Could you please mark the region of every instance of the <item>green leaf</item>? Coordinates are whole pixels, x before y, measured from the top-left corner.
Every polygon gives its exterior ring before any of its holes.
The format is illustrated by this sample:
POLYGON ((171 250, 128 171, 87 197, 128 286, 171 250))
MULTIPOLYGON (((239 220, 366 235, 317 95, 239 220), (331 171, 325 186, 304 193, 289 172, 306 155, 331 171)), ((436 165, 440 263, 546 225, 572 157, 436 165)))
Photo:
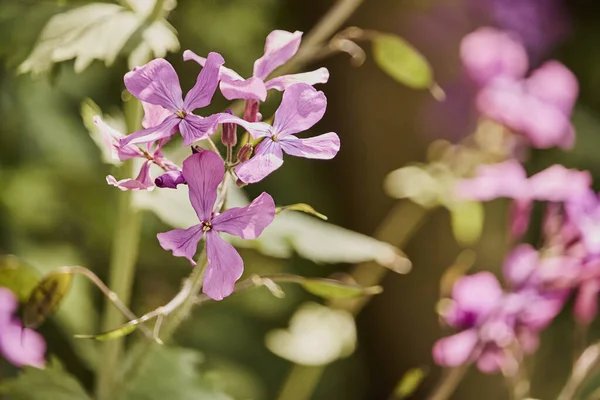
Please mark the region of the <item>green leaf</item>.
MULTIPOLYGON (((398 273, 407 273, 411 267, 411 263, 399 249, 389 244, 359 233, 298 213, 284 213, 276 216, 275 220, 266 228, 257 240, 243 240, 225 234, 226 239, 238 247, 252 248, 268 256, 279 258, 291 258, 295 253, 304 258, 319 263, 355 263, 373 261, 398 273)), ((153 212, 164 222, 174 227, 181 228, 189 228, 189 221, 197 219, 194 211, 189 202, 187 187, 174 191, 138 191, 133 194, 136 206, 153 212)), ((249 203, 242 190, 233 185, 228 189, 227 208, 246 206, 249 203)))
POLYGON ((57 359, 52 358, 43 370, 31 367, 25 367, 21 372, 17 378, 3 381, 0 385, 0 392, 5 394, 12 400, 92 400, 75 378, 67 372, 66 372, 57 359))
POLYGON ((399 399, 403 399, 407 398, 413 394, 418 388, 421 383, 427 374, 426 370, 423 368, 412 368, 407 371, 403 376, 397 385, 394 391, 394 395, 399 399))
POLYGON ((462 246, 469 246, 475 244, 479 239, 482 233, 484 222, 484 210, 483 205, 479 202, 462 202, 456 204, 450 208, 452 230, 456 240, 462 246))
POLYGON ((373 295, 381 293, 384 290, 379 286, 364 287, 355 283, 345 282, 337 280, 325 278, 310 278, 294 275, 281 274, 264 277, 275 282, 291 282, 299 284, 307 291, 317 296, 327 299, 345 299, 363 296, 373 295))
POLYGON ((391 34, 377 34, 373 39, 373 55, 375 61, 381 69, 394 79, 403 84, 412 88, 419 89, 426 89, 432 87, 433 83, 433 72, 431 67, 425 58, 411 45, 399 36, 391 34))
POLYGON ((71 273, 50 273, 33 289, 25 306, 23 316, 23 322, 24 326, 34 329, 38 327, 55 311, 70 289, 73 277, 71 273))
POLYGON ((127 323, 118 328, 102 333, 94 335, 90 335, 80 334, 74 335, 75 338, 82 339, 93 339, 101 341, 111 340, 128 335, 135 331, 141 322, 140 320, 135 320, 127 323))
MULTIPOLYGON (((163 56, 167 50, 179 49, 179 44, 176 37, 166 21, 160 19, 146 27, 146 7, 129 9, 116 4, 98 3, 91 3, 53 16, 48 22, 42 31, 37 43, 29 57, 19 67, 19 72, 37 74, 49 71, 53 64, 73 59, 75 60, 74 68, 77 73, 86 69, 94 59, 103 60, 107 66, 111 65, 127 43, 141 29, 141 41, 138 46, 146 46, 147 50, 144 54, 149 55, 153 53, 158 56, 163 56)), ((153 6, 154 2, 147 1, 145 3, 153 6)))
MULTIPOLYGON (((214 390, 203 380, 200 374, 199 365, 203 360, 203 355, 194 350, 175 347, 154 345, 150 350, 152 354, 148 355, 148 360, 141 366, 134 379, 128 383, 123 392, 114 400, 128 400, 132 399, 155 400, 173 399, 182 400, 232 400, 229 396, 214 390)), ((135 348, 133 353, 134 357, 139 348, 135 348)))
POLYGON ((277 207, 276 214, 280 213, 287 210, 298 211, 313 215, 323 220, 328 220, 327 216, 324 215, 318 212, 311 206, 305 203, 298 203, 290 205, 277 207))
POLYGON ((30 267, 15 256, 12 255, 0 256, 0 287, 6 287, 16 294, 20 302, 24 302, 28 299, 30 294, 40 280, 40 274, 34 269, 30 267))

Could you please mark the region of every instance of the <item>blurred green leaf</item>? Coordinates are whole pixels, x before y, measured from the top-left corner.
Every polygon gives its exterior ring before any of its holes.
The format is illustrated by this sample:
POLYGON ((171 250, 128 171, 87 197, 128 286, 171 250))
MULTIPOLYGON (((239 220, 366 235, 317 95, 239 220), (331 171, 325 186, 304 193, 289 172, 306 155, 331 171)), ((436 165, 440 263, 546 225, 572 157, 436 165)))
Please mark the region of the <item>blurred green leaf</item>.
POLYGON ((89 400, 91 399, 76 379, 66 371, 64 369, 57 359, 52 358, 43 370, 32 367, 25 367, 17 378, 3 381, 0 385, 0 392, 8 395, 11 400, 89 400))
POLYGON ((483 205, 479 202, 460 202, 449 208, 451 219, 452 230, 456 240, 462 246, 467 246, 475 244, 480 238, 482 233, 485 215, 483 205))
POLYGON ((398 399, 402 399, 407 398, 413 394, 418 388, 427 374, 426 370, 423 368, 411 368, 404 374, 394 390, 394 394, 398 399))
POLYGON ((299 308, 290 321, 289 329, 280 329, 269 332, 265 339, 266 347, 278 356, 298 364, 307 365, 325 365, 338 359, 349 355, 354 351, 356 343, 356 329, 353 316, 344 310, 334 310, 316 303, 306 303, 299 308))
POLYGON ((38 328, 57 308, 70 289, 73 277, 71 273, 49 273, 32 291, 28 301, 24 308, 23 319, 24 326, 31 328, 38 328))
POLYGON ((280 213, 287 210, 298 211, 313 215, 323 220, 328 220, 327 216, 324 215, 318 212, 311 206, 305 203, 298 203, 290 205, 277 207, 276 214, 280 213))
MULTIPOLYGON (((308 216, 296 213, 276 215, 272 224, 268 226, 257 240, 244 240, 228 235, 223 235, 237 247, 253 248, 266 255, 279 258, 290 258, 296 253, 306 259, 319 263, 353 263, 373 261, 398 273, 406 273, 411 269, 411 263, 396 247, 384 242, 308 216)), ((166 190, 147 192, 137 191, 134 195, 134 201, 138 207, 152 211, 167 224, 179 228, 188 228, 192 221, 197 221, 197 217, 189 202, 187 187, 183 187, 177 190, 166 190)), ((245 206, 248 202, 242 190, 233 185, 228 191, 227 208, 245 206)))
POLYGON ((433 83, 433 72, 431 67, 425 58, 411 45, 399 36, 391 34, 377 34, 373 39, 373 53, 374 59, 381 69, 394 79, 403 84, 412 88, 419 89, 426 89, 432 87, 433 83))
POLYGON ((30 294, 40 280, 41 276, 36 270, 30 267, 17 257, 12 255, 6 255, 4 256, 0 256, 0 287, 6 287, 16 294, 20 302, 24 302, 28 299, 30 294))
POLYGON ((215 391, 203 380, 198 367, 203 360, 202 354, 194 350, 174 347, 155 345, 152 349, 148 361, 143 364, 133 380, 128 383, 124 391, 117 399, 122 400, 138 399, 153 400, 175 399, 180 400, 232 400, 229 396, 215 391))
MULTIPOLYGON (((154 22, 146 28, 147 11, 148 7, 129 9, 116 4, 100 3, 91 3, 53 16, 45 26, 35 47, 29 56, 19 67, 19 72, 37 74, 49 71, 54 63, 75 59, 74 70, 80 72, 87 68, 94 59, 103 60, 107 66, 111 65, 132 36, 142 28, 141 41, 134 53, 139 57, 142 52, 146 62, 151 52, 160 57, 170 50, 178 49, 179 45, 177 38, 169 24, 161 19, 154 22)), ((144 4, 153 6, 154 2, 148 0, 144 4)))
POLYGON ((268 278, 275 282, 294 282, 299 284, 307 291, 317 296, 327 299, 345 299, 363 296, 379 294, 384 290, 379 286, 364 287, 354 283, 324 278, 310 278, 294 275, 281 274, 272 276, 268 278))

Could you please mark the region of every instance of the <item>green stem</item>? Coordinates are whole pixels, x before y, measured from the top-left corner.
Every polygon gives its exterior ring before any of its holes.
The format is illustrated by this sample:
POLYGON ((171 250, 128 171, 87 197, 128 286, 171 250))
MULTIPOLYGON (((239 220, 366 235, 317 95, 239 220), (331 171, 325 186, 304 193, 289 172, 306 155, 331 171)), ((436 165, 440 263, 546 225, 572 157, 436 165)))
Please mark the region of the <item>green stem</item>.
POLYGON ((316 388, 324 372, 324 368, 321 366, 309 366, 295 365, 292 369, 289 376, 278 397, 279 400, 306 400, 310 399, 312 394, 316 388))
MULTIPOLYGON (((196 304, 197 295, 201 291, 203 275, 208 262, 204 251, 189 277, 185 280, 182 288, 191 287, 191 290, 184 290, 187 294, 178 307, 171 310, 169 314, 165 316, 161 323, 160 338, 166 344, 180 325, 189 315, 192 308, 196 304)), ((130 355, 122 375, 117 383, 111 391, 112 399, 117 398, 117 394, 125 392, 126 384, 133 381, 151 358, 159 344, 155 341, 145 340, 137 343, 135 347, 130 351, 130 355)), ((176 296, 181 296, 181 292, 176 296)))
MULTIPOLYGON (((139 244, 141 219, 140 212, 132 205, 132 192, 128 191, 119 194, 116 229, 114 234, 109 272, 108 286, 121 300, 126 305, 130 303, 132 289, 139 244)), ((124 345, 124 337, 102 343, 103 348, 100 354, 100 361, 97 373, 96 388, 96 397, 100 400, 111 400, 108 396, 115 382, 117 369, 124 345)), ((141 102, 133 98, 124 104, 127 129, 130 133, 137 130, 141 124, 142 114, 141 102)), ((124 323, 124 317, 107 300, 101 326, 102 331, 110 330, 124 323)), ((121 168, 120 176, 133 176, 133 160, 128 160, 121 168)))
POLYGON ((465 375, 470 365, 466 363, 459 367, 448 369, 436 388, 427 398, 427 400, 445 400, 449 398, 452 394, 465 375))
MULTIPOLYGON (((377 239, 403 247, 422 224, 428 214, 428 210, 408 201, 398 203, 383 220, 373 236, 377 239)), ((286 400, 282 396, 291 393, 290 390, 305 387, 306 399, 315 389, 327 365, 311 367, 311 374, 304 371, 307 367, 295 364, 285 381, 278 400, 286 400)), ((351 274, 355 281, 362 286, 371 286, 376 285, 382 281, 389 270, 375 263, 367 262, 356 266, 351 274)), ((371 298, 367 296, 358 300, 332 301, 328 302, 329 308, 344 309, 355 316, 371 298)))

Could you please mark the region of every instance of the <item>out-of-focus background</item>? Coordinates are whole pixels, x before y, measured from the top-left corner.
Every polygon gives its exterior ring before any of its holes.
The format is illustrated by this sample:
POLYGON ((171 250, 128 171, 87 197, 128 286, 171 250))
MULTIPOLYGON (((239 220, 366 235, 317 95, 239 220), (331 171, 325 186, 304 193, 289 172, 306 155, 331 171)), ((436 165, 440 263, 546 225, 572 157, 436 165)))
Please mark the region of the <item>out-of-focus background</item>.
MULTIPOLYGON (((316 133, 336 131, 342 140, 340 155, 328 162, 287 157, 284 167, 247 191, 253 196, 266 189, 281 204, 307 202, 329 217, 332 223, 371 235, 397 201, 385 195, 382 182, 388 173, 408 163, 426 160, 427 145, 438 138, 454 142, 473 132, 477 118, 472 103, 474 90, 462 71, 458 52, 461 38, 479 26, 490 25, 514 32, 527 46, 534 66, 552 57, 563 61, 578 77, 582 91, 574 116, 578 142, 572 151, 547 150, 536 152, 528 167, 534 172, 554 162, 600 174, 600 119, 600 60, 597 46, 600 35, 600 4, 583 0, 366 0, 346 24, 400 34, 416 47, 432 64, 437 81, 447 94, 446 102, 437 102, 428 91, 415 91, 394 81, 375 65, 367 45, 367 61, 359 68, 352 67, 346 54, 337 55, 317 63, 330 69, 331 79, 319 88, 329 97, 326 117, 312 130, 316 133)), ((83 0, 1 0, 0 5, 0 177, 0 254, 15 254, 42 272, 61 265, 84 265, 106 280, 119 190, 106 184, 105 176, 115 171, 104 162, 81 119, 79 106, 88 97, 108 114, 120 108, 124 74, 128 71, 126 59, 120 56, 110 68, 97 60, 81 73, 75 73, 72 60, 56 65, 48 76, 17 75, 16 69, 29 54, 50 16, 87 3, 83 0)), ((386 399, 407 369, 424 366, 428 374, 414 398, 422 398, 440 374, 431 357, 432 343, 443 334, 435 311, 441 275, 461 251, 452 234, 448 213, 443 209, 431 211, 424 224, 403 249, 414 264, 409 275, 389 274, 383 282, 384 292, 374 298, 358 317, 358 346, 355 354, 328 367, 314 399, 386 399)), ((265 335, 274 328, 284 328, 300 303, 316 299, 296 287, 286 285, 286 299, 276 300, 265 290, 254 290, 198 309, 175 336, 178 344, 201 351, 203 376, 237 399, 274 399, 291 365, 265 348, 265 335)), ((328 0, 180 0, 168 19, 178 32, 181 50, 166 57, 177 69, 184 89, 192 86, 199 69, 195 63, 183 62, 181 52, 188 48, 199 54, 218 50, 230 66, 243 75, 250 75, 253 61, 261 55, 265 36, 273 29, 309 31, 333 2, 328 0)), ((155 234, 170 229, 154 215, 144 212, 132 307, 138 313, 168 302, 190 267, 188 262, 160 249, 155 234)), ((59 356, 68 370, 90 388, 93 376, 81 353, 95 342, 76 349, 68 332, 96 333, 104 299, 88 285, 79 282, 57 315, 40 330, 48 340, 48 352, 59 356)), ((532 388, 535 398, 548 398, 565 379, 570 364, 571 316, 559 317, 543 337, 532 388)), ((498 202, 486 205, 483 238, 473 248, 478 257, 473 268, 499 271, 506 248, 506 204, 498 202)), ((248 272, 290 272, 311 276, 325 276, 348 269, 349 265, 320 265, 295 257, 284 260, 266 257, 252 250, 242 250, 248 272)), ((453 398, 507 399, 501 378, 471 371, 453 398)), ((217 113, 228 104, 217 94, 210 110, 217 113)), ((273 110, 276 102, 268 102, 264 110, 273 110)), ((4 366, 6 375, 15 371, 4 366)))

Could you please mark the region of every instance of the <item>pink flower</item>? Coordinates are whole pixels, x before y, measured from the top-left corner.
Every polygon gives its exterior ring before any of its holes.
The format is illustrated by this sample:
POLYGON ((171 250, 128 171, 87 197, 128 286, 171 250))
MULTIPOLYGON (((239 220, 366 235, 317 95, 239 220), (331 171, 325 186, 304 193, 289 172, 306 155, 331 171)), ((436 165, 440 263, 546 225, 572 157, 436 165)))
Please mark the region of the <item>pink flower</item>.
POLYGON ((461 42, 460 49, 460 53, 463 65, 469 77, 478 84, 482 86, 494 78, 501 76, 505 76, 518 79, 524 77, 528 69, 528 58, 527 53, 523 45, 508 32, 488 27, 482 27, 464 37, 461 42))
POLYGON ((201 223, 186 229, 177 229, 157 234, 160 245, 166 250, 171 250, 174 256, 187 258, 194 265, 193 257, 196 253, 199 241, 206 235, 206 251, 208 263, 204 278, 203 291, 213 299, 220 300, 232 293, 235 283, 243 273, 243 261, 232 245, 222 239, 217 232, 222 232, 248 239, 256 239, 274 219, 275 207, 272 197, 264 192, 246 207, 229 209, 221 213, 214 209, 217 197, 217 188, 222 181, 225 172, 224 163, 218 155, 210 150, 190 155, 183 163, 183 175, 188 184, 190 201, 201 223))
MULTIPOLYGON (((328 82, 329 72, 325 67, 314 71, 304 73, 285 75, 268 80, 268 76, 277 68, 283 65, 295 55, 301 43, 302 32, 297 31, 293 33, 281 30, 274 30, 267 36, 263 56, 254 62, 253 76, 246 80, 234 71, 223 66, 220 69, 219 77, 221 81, 220 88, 223 96, 229 100, 238 99, 256 100, 265 101, 268 90, 273 89, 283 91, 295 83, 303 82, 311 85, 328 82)), ((193 60, 205 67, 207 60, 197 55, 190 50, 186 50, 183 55, 185 60, 193 60)))
POLYGON ((46 344, 42 336, 38 333, 28 328, 23 328, 22 322, 12 315, 16 312, 18 305, 18 301, 16 297, 10 290, 0 287, 0 355, 17 367, 30 366, 39 368, 43 368, 45 364, 45 358, 46 344))
POLYGON ((217 53, 210 53, 205 66, 199 74, 195 85, 186 95, 184 100, 177 74, 171 64, 162 58, 153 60, 143 66, 135 68, 124 76, 125 85, 131 94, 144 102, 159 106, 167 110, 168 114, 158 125, 133 133, 119 140, 122 148, 132 144, 148 143, 170 138, 175 132, 179 131, 183 137, 185 146, 191 145, 194 141, 204 139, 215 131, 218 123, 218 115, 212 115, 208 117, 201 117, 191 113, 196 109, 205 107, 209 105, 219 82, 219 69, 224 62, 223 58, 217 53))
POLYGON ((309 129, 321 119, 325 112, 327 101, 324 93, 303 82, 291 86, 284 92, 281 104, 275 113, 273 126, 262 122, 250 123, 232 115, 222 114, 219 122, 224 123, 231 122, 242 126, 256 139, 262 138, 260 144, 256 147, 254 155, 251 159, 237 166, 235 170, 239 178, 246 183, 254 183, 260 181, 283 164, 283 153, 295 156, 314 159, 332 159, 340 149, 340 143, 338 135, 332 132, 305 139, 299 138, 293 135, 309 129))

